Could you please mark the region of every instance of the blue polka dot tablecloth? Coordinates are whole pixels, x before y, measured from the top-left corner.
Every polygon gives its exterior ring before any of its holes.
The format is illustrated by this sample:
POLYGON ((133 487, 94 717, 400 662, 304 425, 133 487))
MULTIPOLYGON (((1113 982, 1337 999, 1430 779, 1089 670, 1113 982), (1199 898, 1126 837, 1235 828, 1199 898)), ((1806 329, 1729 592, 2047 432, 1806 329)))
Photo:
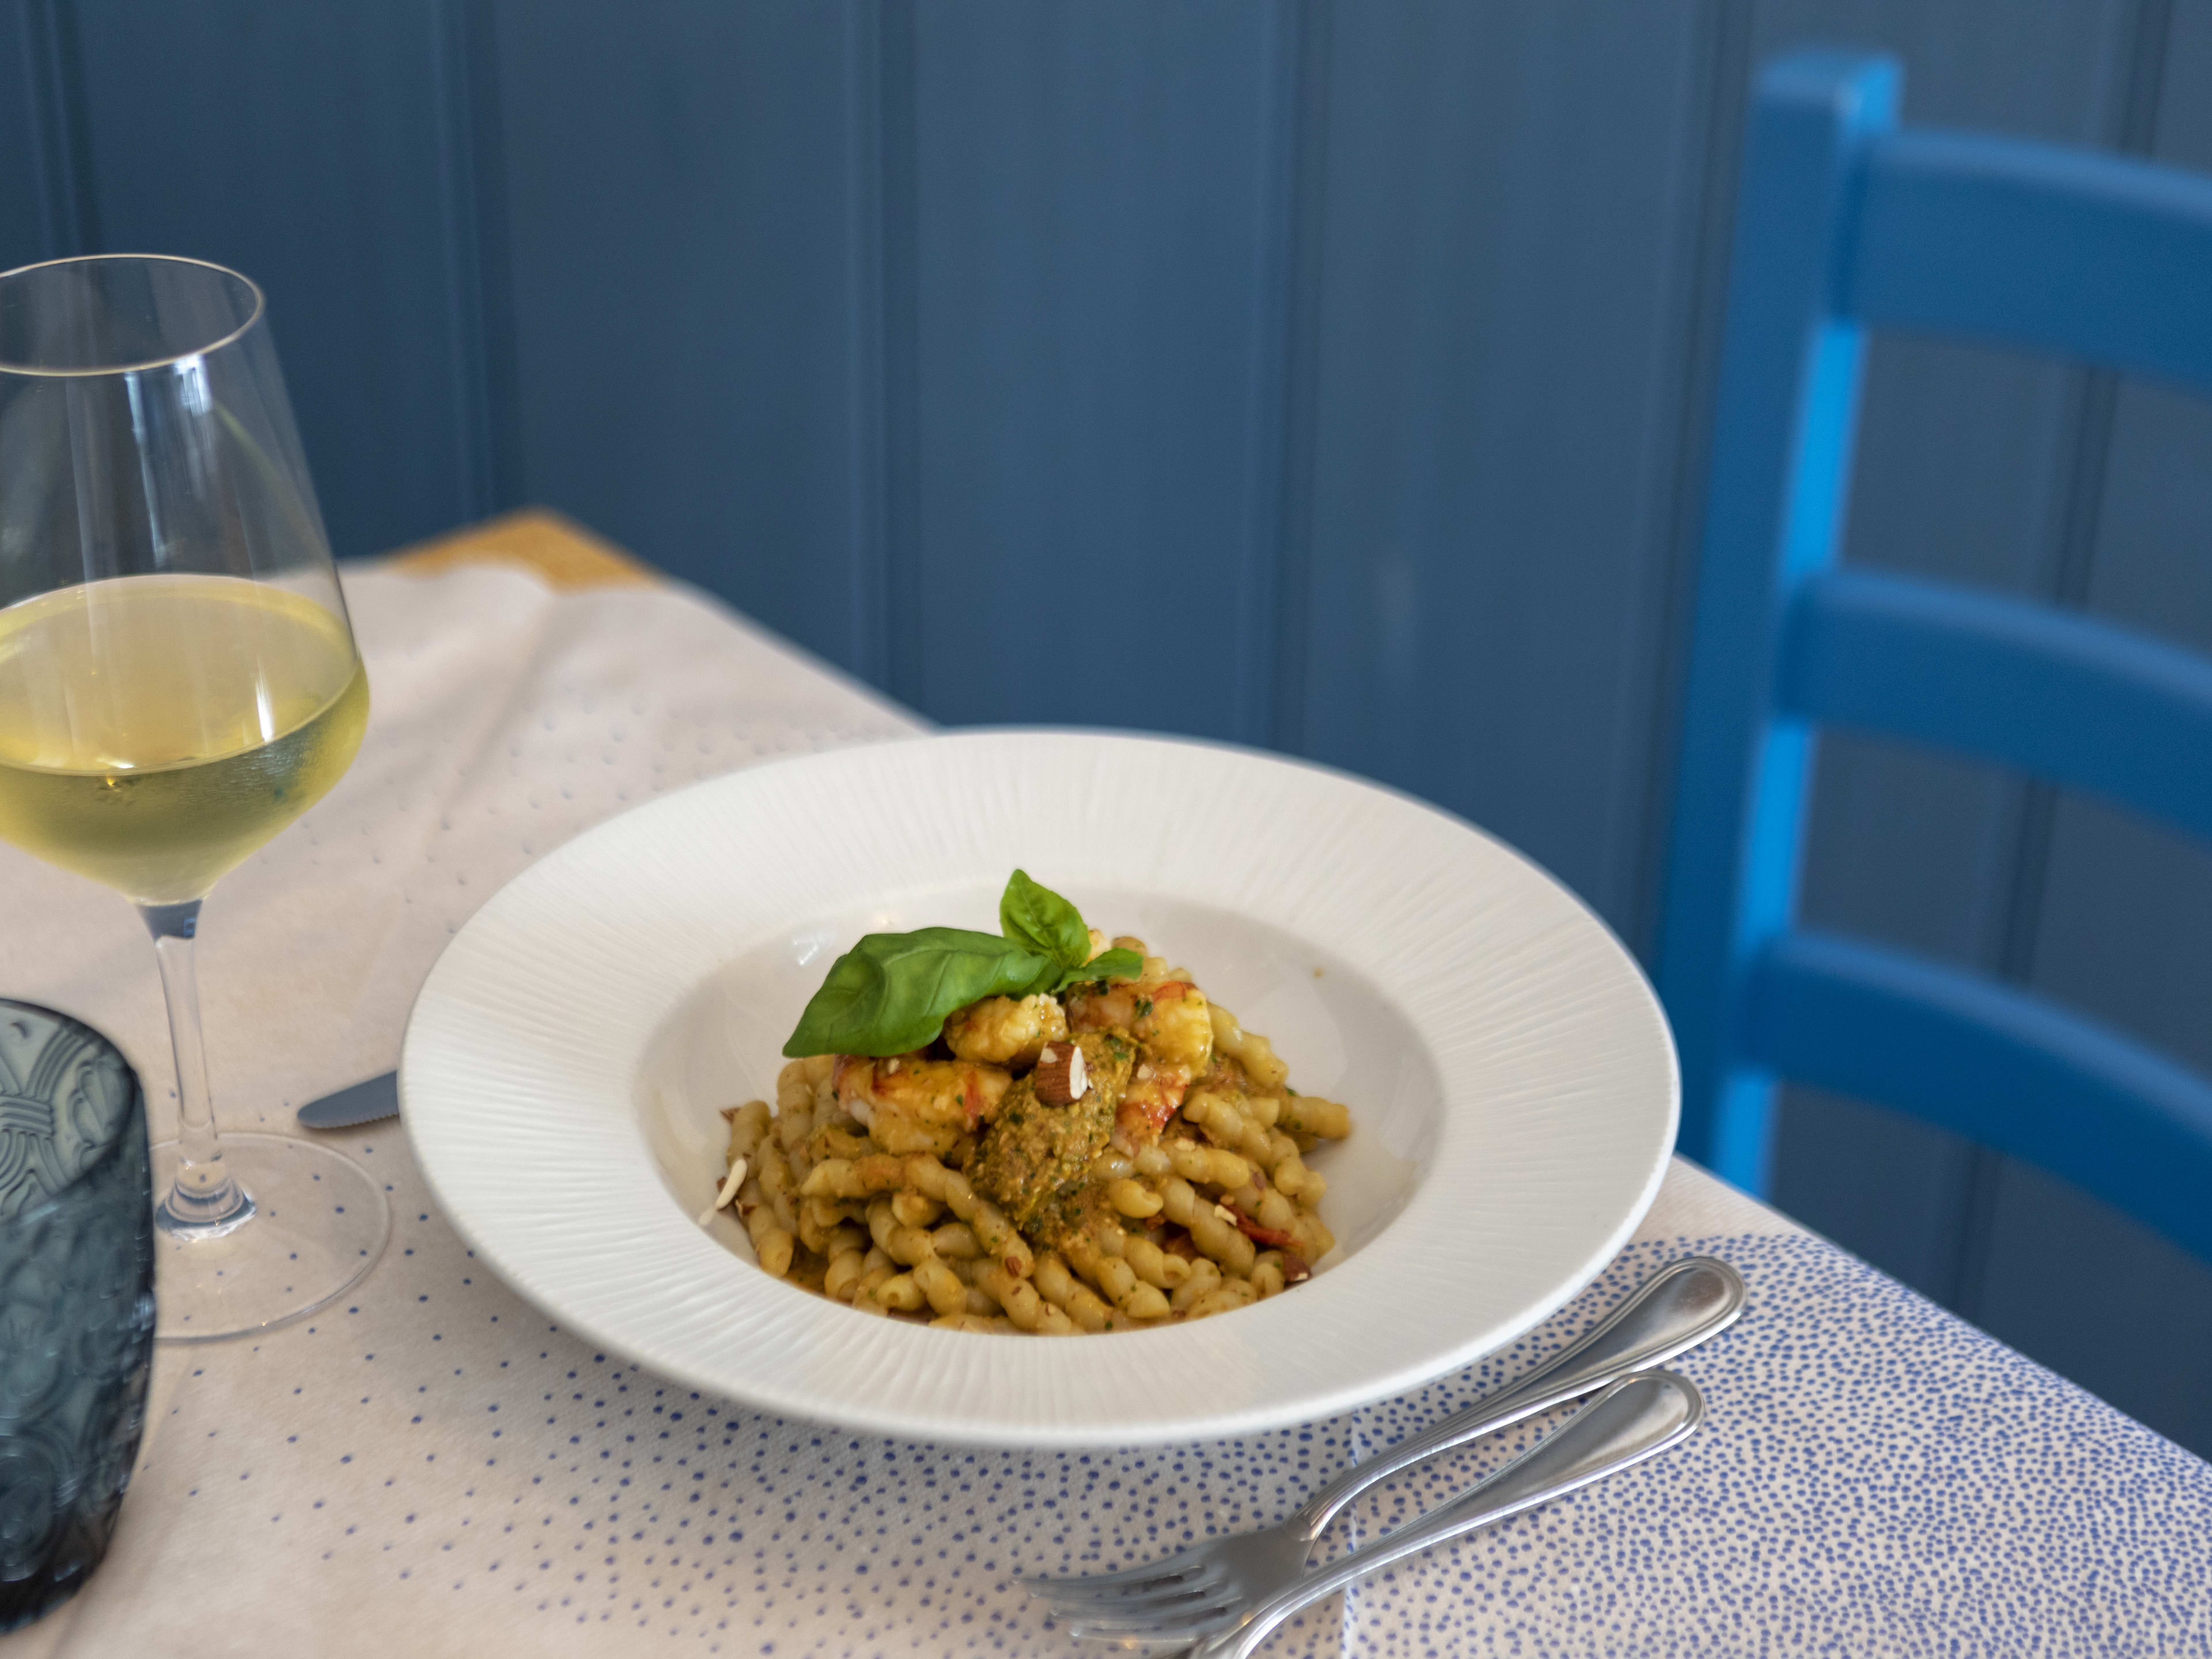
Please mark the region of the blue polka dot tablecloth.
MULTIPOLYGON (((352 1297, 258 1341, 161 1352, 142 1461, 108 1563, 62 1613, 0 1643, 0 1657, 458 1655, 957 1656, 1084 1652, 1017 1588, 1016 1574, 1110 1567, 1281 1516, 1334 1472, 1464 1404, 1581 1331, 1656 1266, 1693 1250, 1735 1262, 1752 1290, 1742 1322, 1679 1364, 1707 1394, 1706 1428, 1663 1460, 1376 1577, 1277 1633, 1270 1656, 2212 1655, 2212 1468, 1691 1166, 1677 1163, 1638 1240, 1579 1299, 1510 1351, 1413 1395, 1276 1435, 1126 1454, 1012 1454, 882 1440, 757 1415, 622 1365, 537 1313, 482 1268, 434 1211, 396 1125, 353 1133, 350 1149, 386 1182, 396 1224, 387 1255, 352 1297)), ((234 1127, 286 1129, 297 1103, 392 1066, 410 999, 443 940, 502 880, 574 832, 651 793, 775 755, 909 733, 909 720, 726 613, 672 590, 556 596, 521 574, 477 568, 428 579, 355 572, 347 582, 377 702, 362 758, 333 795, 216 891, 204 919, 203 987, 218 1107, 234 1127)), ((144 934, 120 902, 0 848, 0 901, 11 918, 8 992, 73 1011, 122 1042, 160 1104, 170 1073, 144 934)), ((1323 1551, 1344 1550, 1437 1502, 1550 1427, 1540 1420, 1382 1486, 1339 1521, 1323 1551)))

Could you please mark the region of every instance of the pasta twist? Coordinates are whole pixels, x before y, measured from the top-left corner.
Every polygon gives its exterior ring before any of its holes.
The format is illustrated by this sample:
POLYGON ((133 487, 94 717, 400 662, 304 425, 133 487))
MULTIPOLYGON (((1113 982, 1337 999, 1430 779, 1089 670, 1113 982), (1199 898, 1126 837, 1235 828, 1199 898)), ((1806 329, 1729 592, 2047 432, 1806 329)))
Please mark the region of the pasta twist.
POLYGON ((1333 1140, 1345 1139, 1351 1132, 1350 1112, 1345 1105, 1313 1095, 1292 1094, 1285 1100, 1279 1121, 1280 1126, 1292 1134, 1333 1140))
POLYGON ((796 1232, 795 1189, 783 1151, 774 1138, 765 1139, 753 1154, 754 1167, 763 1199, 774 1208, 778 1224, 786 1232, 796 1232))
POLYGON ((899 1273, 888 1278, 877 1285, 873 1292, 874 1299, 889 1311, 916 1312, 923 1304, 925 1298, 921 1287, 913 1273, 899 1273))
MULTIPOLYGON (((788 1276, 796 1243, 793 1232, 780 1224, 772 1205, 756 1199, 750 1208, 744 1212, 746 1228, 760 1267, 778 1279, 788 1276)), ((757 1188, 757 1180, 749 1180, 746 1186, 757 1188)), ((742 1207, 744 1194, 741 1189, 740 1202, 742 1207)))
POLYGON ((902 1188, 892 1197, 892 1208, 895 1218, 903 1225, 927 1228, 942 1214, 944 1206, 938 1200, 929 1198, 910 1188, 902 1188))
POLYGON ((1258 1192, 1254 1201, 1242 1206, 1262 1227, 1275 1231, 1289 1231, 1294 1227, 1297 1212, 1291 1201, 1273 1188, 1267 1188, 1258 1192))
POLYGON ((1287 1064, 1276 1055, 1267 1037, 1244 1031, 1235 1016, 1215 1002, 1209 1008, 1213 1031, 1215 1051, 1235 1060, 1252 1081, 1256 1092, 1272 1095, 1285 1086, 1290 1071, 1287 1064))
POLYGON ((1058 1252, 1046 1251, 1037 1255, 1033 1281, 1046 1300, 1064 1311, 1077 1328, 1093 1334, 1111 1328, 1115 1319, 1107 1304, 1087 1285, 1076 1279, 1058 1252))
POLYGON ((1186 1310, 1185 1319, 1195 1321, 1248 1305, 1255 1299, 1253 1286, 1242 1279, 1226 1278, 1218 1287, 1194 1301, 1186 1310))
POLYGON ((801 1184, 802 1207, 805 1213, 812 1215, 817 1226, 826 1231, 844 1222, 862 1220, 866 1215, 864 1207, 854 1202, 805 1195, 805 1183, 801 1184))
POLYGON ((1255 1299, 1262 1299, 1279 1293, 1285 1288, 1285 1278, 1282 1256, 1279 1251, 1266 1251, 1257 1257, 1249 1280, 1255 1299))
POLYGON ((1199 1250, 1232 1273, 1241 1276, 1249 1273, 1255 1255, 1253 1244, 1232 1223, 1224 1218, 1183 1180, 1171 1177, 1164 1186, 1164 1212, 1170 1221, 1188 1230, 1199 1250))
POLYGON ((1320 1175, 1304 1164, 1297 1143, 1286 1133, 1277 1129, 1269 1134, 1269 1163, 1275 1188, 1310 1207, 1317 1204, 1327 1183, 1320 1175))
POLYGON ((1231 1097, 1208 1090, 1194 1090, 1186 1098, 1182 1108, 1184 1118, 1197 1126, 1214 1146, 1234 1152, 1252 1164, 1268 1164, 1270 1146, 1266 1127, 1255 1120, 1231 1097))
POLYGON ((867 1238, 860 1228, 847 1224, 834 1230, 823 1253, 828 1260, 823 1285, 824 1293, 836 1301, 849 1302, 863 1272, 867 1238))
POLYGON ((729 1159, 725 1167, 739 1157, 750 1157, 769 1130, 773 1120, 766 1101, 755 1099, 736 1108, 725 1109, 723 1115, 730 1125, 729 1159))
POLYGON ((943 1262, 932 1255, 914 1265, 911 1275, 934 1313, 942 1316, 966 1311, 968 1286, 943 1262))
POLYGON ((787 1124, 795 1117, 810 1127, 815 1102, 813 1083, 804 1060, 790 1061, 780 1069, 776 1081, 776 1109, 781 1124, 787 1124))
POLYGON ((879 1197, 870 1203, 867 1217, 868 1228, 877 1247, 897 1264, 912 1267, 934 1257, 934 1248, 930 1234, 921 1229, 901 1224, 895 1217, 892 1200, 879 1197))
POLYGON ((1121 1259, 1142 1281, 1164 1291, 1174 1290, 1188 1276, 1189 1264, 1181 1257, 1169 1254, 1147 1238, 1133 1234, 1123 1242, 1121 1259))
POLYGON ((882 1310, 883 1304, 875 1301, 874 1292, 880 1285, 896 1275, 896 1267, 879 1248, 872 1248, 866 1253, 860 1277, 855 1285, 854 1305, 870 1304, 877 1310, 882 1310))
POLYGON ((1160 1212, 1163 1201, 1158 1194, 1133 1177, 1123 1177, 1109 1182, 1106 1190, 1109 1201, 1118 1213, 1135 1218, 1147 1218, 1160 1212))
POLYGON ((1074 1328, 1067 1313, 1042 1298, 1028 1279, 1014 1277, 995 1261, 985 1263, 976 1271, 976 1285, 998 1301, 1014 1326, 1020 1330, 1046 1334, 1066 1334, 1074 1328))
POLYGON ((906 1159, 891 1154, 876 1153, 856 1159, 829 1158, 812 1167, 800 1189, 803 1196, 842 1200, 862 1199, 900 1188, 906 1182, 906 1159))
POLYGON ((1158 1287, 1143 1282, 1127 1262, 1105 1252, 1092 1237, 1079 1235, 1064 1242, 1063 1254, 1069 1265, 1099 1290, 1115 1307, 1133 1319, 1157 1319, 1170 1313, 1169 1303, 1158 1287))
POLYGON ((935 1254, 941 1257, 975 1260, 981 1255, 981 1246, 972 1228, 961 1222, 951 1222, 935 1228, 930 1235, 935 1254))
POLYGON ((826 1255, 828 1230, 823 1227, 815 1215, 811 1204, 803 1203, 798 1206, 798 1241, 803 1248, 817 1255, 826 1255))
POLYGON ((1318 1261, 1335 1247, 1334 1233, 1310 1211, 1301 1210, 1296 1218, 1291 1230, 1299 1255, 1310 1265, 1318 1261))
POLYGON ((1028 1278, 1033 1270, 1034 1257, 1030 1247, 995 1205, 975 1193, 963 1176, 946 1168, 927 1154, 915 1154, 906 1163, 906 1182, 925 1195, 938 1200, 972 1229, 983 1250, 1000 1259, 1007 1272, 1018 1278, 1028 1278))
POLYGON ((1192 1305, 1219 1287, 1223 1276, 1217 1264, 1210 1259, 1201 1258, 1192 1263, 1189 1274, 1170 1298, 1170 1305, 1176 1313, 1186 1313, 1192 1305))
POLYGON ((1211 1185, 1231 1190, 1243 1187, 1250 1178, 1250 1164, 1235 1152, 1188 1140, 1175 1139, 1159 1143, 1167 1153, 1175 1175, 1194 1185, 1211 1185))

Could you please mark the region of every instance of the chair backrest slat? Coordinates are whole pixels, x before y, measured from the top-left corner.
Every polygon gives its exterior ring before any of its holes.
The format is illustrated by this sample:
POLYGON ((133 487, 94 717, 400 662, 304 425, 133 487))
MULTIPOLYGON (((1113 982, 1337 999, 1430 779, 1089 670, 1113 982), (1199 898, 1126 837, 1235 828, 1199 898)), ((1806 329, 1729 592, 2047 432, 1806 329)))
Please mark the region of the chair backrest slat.
POLYGON ((1808 580, 1794 593, 1785 623, 1776 690, 1778 708, 1814 722, 1905 738, 1975 756, 2130 805, 2198 836, 2212 839, 2212 661, 2085 616, 1947 584, 1864 571, 1832 570, 1808 580))
POLYGON ((1753 973, 1746 1028, 1756 1057, 1782 1074, 1844 1094, 1879 1101, 2066 1176, 2212 1259, 2212 1084, 2099 1024, 2027 994, 1897 951, 1815 933, 1781 935, 1761 955, 1753 973))
POLYGON ((1837 308, 1869 324, 1978 339, 2139 374, 2212 394, 2212 181, 2142 161, 2024 141, 1930 131, 1890 132, 1868 145, 1850 250, 1841 270, 1837 308))

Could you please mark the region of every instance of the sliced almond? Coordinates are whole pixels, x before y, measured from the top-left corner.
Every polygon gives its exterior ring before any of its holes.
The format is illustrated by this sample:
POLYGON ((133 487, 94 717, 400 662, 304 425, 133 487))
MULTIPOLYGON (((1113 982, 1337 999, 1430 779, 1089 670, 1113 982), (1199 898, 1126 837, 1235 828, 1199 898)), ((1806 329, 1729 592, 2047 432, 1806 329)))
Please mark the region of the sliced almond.
POLYGON ((733 1161, 723 1183, 712 1204, 697 1217, 698 1224, 703 1227, 709 1223, 716 1212, 730 1206, 736 1198, 748 1172, 750 1161, 741 1156, 733 1161))
POLYGON ((1045 1103, 1056 1106, 1071 1105, 1082 1097, 1089 1087, 1087 1067, 1080 1047, 1072 1043, 1047 1045, 1041 1053, 1032 1077, 1037 1098, 1045 1103))

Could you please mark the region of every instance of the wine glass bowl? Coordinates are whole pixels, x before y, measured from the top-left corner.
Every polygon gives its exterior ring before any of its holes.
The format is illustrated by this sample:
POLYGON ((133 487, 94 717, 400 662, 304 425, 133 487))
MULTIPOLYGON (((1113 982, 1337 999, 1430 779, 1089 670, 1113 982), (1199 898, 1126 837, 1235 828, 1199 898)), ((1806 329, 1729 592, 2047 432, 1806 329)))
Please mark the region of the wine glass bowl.
POLYGON ((0 613, 0 702, 12 727, 0 740, 0 763, 13 774, 0 792, 0 837, 150 905, 190 902, 327 792, 350 763, 367 722, 368 688, 342 617, 289 591, 231 576, 159 574, 107 579, 43 593, 0 613))
POLYGON ((177 1066, 179 1136, 155 1149, 162 1337, 192 1340, 264 1328, 321 1304, 368 1271, 389 1228, 382 1192, 356 1164, 326 1148, 283 1137, 219 1135, 206 1084, 191 956, 202 901, 214 883, 325 795, 351 763, 367 723, 370 696, 287 398, 260 290, 237 273, 199 261, 130 254, 59 261, 0 274, 0 838, 121 892, 136 904, 155 938, 177 1066))

